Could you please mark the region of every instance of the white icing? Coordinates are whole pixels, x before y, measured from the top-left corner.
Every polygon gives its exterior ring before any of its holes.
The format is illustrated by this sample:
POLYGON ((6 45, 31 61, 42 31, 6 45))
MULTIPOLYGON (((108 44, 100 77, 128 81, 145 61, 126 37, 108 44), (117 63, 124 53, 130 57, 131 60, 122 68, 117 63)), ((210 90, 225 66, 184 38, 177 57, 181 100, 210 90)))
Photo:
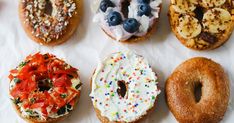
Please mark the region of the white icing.
POLYGON ((152 70, 148 63, 143 57, 136 54, 130 51, 126 52, 120 52, 112 54, 103 61, 99 63, 92 78, 92 90, 90 96, 91 96, 94 107, 100 110, 102 116, 106 117, 111 121, 118 121, 131 122, 136 120, 142 116, 146 114, 147 110, 153 107, 156 99, 160 91, 157 86, 158 82, 157 83, 157 78, 155 74, 152 70), (121 80, 125 82, 127 87, 126 93, 124 97, 120 97, 117 91, 118 87, 117 83, 121 80))
MULTIPOLYGON (((107 33, 112 37, 113 37, 118 41, 122 41, 126 40, 132 36, 143 36, 147 33, 148 29, 152 26, 155 20, 155 19, 159 18, 160 6, 162 2, 162 0, 150 0, 149 6, 150 4, 152 16, 148 17, 148 22, 147 23, 145 17, 143 17, 137 16, 138 8, 139 2, 138 4, 137 0, 131 0, 130 4, 128 7, 128 18, 134 18, 142 25, 143 25, 137 32, 133 33, 129 33, 126 31, 124 29, 121 23, 121 28, 118 26, 109 26, 109 25, 106 18, 110 11, 116 11, 122 14, 121 9, 121 3, 125 0, 111 0, 115 5, 115 7, 109 7, 106 12, 102 12, 101 10, 96 10, 100 8, 99 7, 101 0, 95 0, 94 3, 96 5, 92 5, 92 11, 93 9, 95 13, 93 21, 100 24, 100 25, 105 31, 107 33), (121 33, 121 38, 120 36, 121 33)), ((126 18, 125 19, 122 15, 122 19, 125 20, 126 18)))

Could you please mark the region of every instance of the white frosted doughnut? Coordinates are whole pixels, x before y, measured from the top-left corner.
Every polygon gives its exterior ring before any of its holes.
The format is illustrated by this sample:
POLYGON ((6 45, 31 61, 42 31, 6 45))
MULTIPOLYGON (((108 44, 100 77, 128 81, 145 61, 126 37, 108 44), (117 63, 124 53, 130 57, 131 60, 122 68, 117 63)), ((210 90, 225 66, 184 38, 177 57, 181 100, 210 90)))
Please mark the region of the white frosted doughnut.
POLYGON ((107 57, 105 60, 98 64, 98 66, 93 75, 92 80, 92 90, 90 96, 91 96, 94 107, 100 111, 102 117, 106 117, 110 122, 114 121, 125 122, 132 122, 136 121, 140 119, 148 113, 148 111, 154 107, 156 99, 160 91, 157 86, 158 82, 155 74, 152 69, 148 63, 143 57, 132 52, 128 51, 129 52, 120 52, 114 53, 107 57))

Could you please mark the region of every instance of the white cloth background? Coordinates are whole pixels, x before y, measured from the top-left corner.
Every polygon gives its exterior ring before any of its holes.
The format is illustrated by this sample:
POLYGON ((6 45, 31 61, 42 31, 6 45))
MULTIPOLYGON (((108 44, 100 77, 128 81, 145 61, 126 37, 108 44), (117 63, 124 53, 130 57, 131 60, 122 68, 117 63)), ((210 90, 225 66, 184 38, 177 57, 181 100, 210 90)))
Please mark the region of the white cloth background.
MULTIPOLYGON (((210 58, 221 64, 229 75, 231 83, 231 94, 234 93, 234 88, 233 84, 234 78, 234 55, 232 54, 234 51, 234 36, 232 36, 226 44, 219 48, 211 51, 205 51, 199 52, 188 49, 181 44, 172 33, 170 29, 167 14, 169 0, 163 2, 163 9, 157 31, 153 35, 149 40, 133 44, 122 44, 114 41, 107 37, 101 30, 98 25, 92 22, 93 15, 91 12, 90 5, 93 0, 84 0, 84 12, 81 23, 76 32, 69 41, 61 45, 54 47, 48 47, 42 46, 30 40, 26 35, 22 27, 21 27, 18 15, 18 0, 0 0, 0 123, 23 123, 24 121, 16 114, 11 105, 8 94, 9 80, 8 81, 9 70, 15 67, 28 55, 39 51, 44 53, 47 52, 55 54, 60 58, 64 58, 67 62, 80 70, 81 79, 83 83, 81 96, 79 104, 69 118, 62 122, 67 123, 94 123, 99 122, 95 115, 89 95, 90 91, 89 83, 92 73, 100 59, 109 54, 123 49, 130 49, 142 55, 148 59, 154 70, 158 73, 159 77, 160 85, 162 92, 159 97, 157 107, 154 112, 144 121, 150 123, 166 123, 177 122, 166 105, 164 94, 164 87, 166 79, 176 67, 186 59, 196 56, 202 56, 210 58)), ((229 123, 234 122, 234 98, 230 98, 230 102, 229 107, 222 122, 229 123)))

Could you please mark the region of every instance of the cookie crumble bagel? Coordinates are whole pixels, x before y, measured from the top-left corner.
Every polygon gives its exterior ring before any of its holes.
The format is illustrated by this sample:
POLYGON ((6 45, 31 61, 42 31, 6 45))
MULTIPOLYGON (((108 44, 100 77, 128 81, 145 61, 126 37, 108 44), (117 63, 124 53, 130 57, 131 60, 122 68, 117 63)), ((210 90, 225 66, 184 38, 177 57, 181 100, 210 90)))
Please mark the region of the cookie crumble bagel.
POLYGON ((43 123, 48 122, 56 122, 61 120, 68 116, 78 102, 80 96, 81 88, 81 84, 78 73, 78 70, 69 65, 62 60, 58 59, 54 55, 50 54, 42 54, 38 53, 34 55, 29 55, 19 66, 14 69, 10 71, 9 80, 10 78, 10 98, 17 113, 24 119, 29 122, 43 123))
POLYGON ((232 0, 171 0, 168 14, 171 27, 172 30, 180 42, 187 47, 196 50, 207 50, 214 49, 220 46, 226 42, 232 34, 234 27, 234 5, 232 0))
POLYGON ((153 33, 156 28, 158 20, 160 15, 161 7, 162 0, 95 0, 92 5, 92 9, 95 14, 93 21, 99 24, 104 32, 110 37, 115 40, 122 42, 133 42, 137 41, 142 40, 149 37, 151 33, 153 33))
POLYGON ((227 108, 229 100, 230 92, 229 82, 228 78, 223 69, 222 66, 209 59, 201 57, 197 57, 188 60, 178 66, 175 70, 170 76, 166 82, 166 88, 165 90, 166 94, 166 98, 169 108, 179 123, 217 123, 222 120, 227 108), (199 92, 200 89, 200 94, 199 92))
POLYGON ((43 45, 57 45, 62 43, 68 40, 72 35, 75 31, 78 25, 80 17, 81 12, 80 8, 81 8, 80 0, 20 0, 19 7, 19 14, 22 25, 27 35, 33 40, 43 45))
POLYGON ((156 100, 160 92, 158 85, 158 80, 156 74, 152 70, 147 61, 141 56, 129 51, 125 52, 120 52, 114 53, 109 56, 99 64, 94 73, 92 77, 91 86, 91 94, 90 94, 96 114, 100 121, 104 123, 121 122, 136 122, 145 118, 147 114, 151 113, 151 111, 155 109, 156 105, 156 100))

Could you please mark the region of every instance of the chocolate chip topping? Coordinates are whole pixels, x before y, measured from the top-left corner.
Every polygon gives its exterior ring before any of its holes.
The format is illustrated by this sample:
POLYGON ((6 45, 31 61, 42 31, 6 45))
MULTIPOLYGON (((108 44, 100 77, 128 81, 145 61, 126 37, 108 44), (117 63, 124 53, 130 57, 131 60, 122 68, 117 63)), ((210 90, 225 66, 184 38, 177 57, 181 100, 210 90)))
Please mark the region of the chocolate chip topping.
POLYGON ((208 32, 202 32, 199 37, 205 41, 211 44, 213 44, 217 42, 217 37, 216 37, 208 32))

